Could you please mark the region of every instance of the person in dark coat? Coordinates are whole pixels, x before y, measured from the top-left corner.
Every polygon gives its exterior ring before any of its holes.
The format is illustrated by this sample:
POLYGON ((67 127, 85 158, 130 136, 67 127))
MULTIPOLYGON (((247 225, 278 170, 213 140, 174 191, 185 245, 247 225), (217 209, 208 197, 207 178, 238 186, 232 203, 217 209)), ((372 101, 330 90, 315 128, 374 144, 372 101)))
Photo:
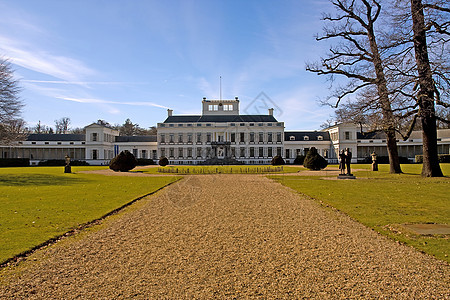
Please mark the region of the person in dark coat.
POLYGON ((345 163, 347 170, 347 175, 353 175, 351 174, 351 170, 350 163, 351 165, 352 154, 349 148, 346 148, 345 155, 345 163))
POLYGON ((340 151, 339 156, 339 164, 340 174, 345 174, 345 170, 346 168, 345 163, 346 165, 346 158, 345 151, 344 149, 340 151))

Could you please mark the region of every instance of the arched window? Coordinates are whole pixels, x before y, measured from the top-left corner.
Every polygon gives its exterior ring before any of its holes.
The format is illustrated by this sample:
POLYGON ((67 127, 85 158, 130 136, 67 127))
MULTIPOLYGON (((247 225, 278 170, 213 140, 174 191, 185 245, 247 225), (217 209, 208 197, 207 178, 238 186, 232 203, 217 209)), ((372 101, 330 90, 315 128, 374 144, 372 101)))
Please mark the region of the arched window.
POLYGON ((295 141, 295 136, 290 136, 290 141, 295 141))
POLYGON ((304 136, 304 140, 307 141, 309 140, 309 136, 304 136))
POLYGON ((320 135, 316 138, 320 141, 324 140, 323 139, 323 136, 320 136, 320 135))

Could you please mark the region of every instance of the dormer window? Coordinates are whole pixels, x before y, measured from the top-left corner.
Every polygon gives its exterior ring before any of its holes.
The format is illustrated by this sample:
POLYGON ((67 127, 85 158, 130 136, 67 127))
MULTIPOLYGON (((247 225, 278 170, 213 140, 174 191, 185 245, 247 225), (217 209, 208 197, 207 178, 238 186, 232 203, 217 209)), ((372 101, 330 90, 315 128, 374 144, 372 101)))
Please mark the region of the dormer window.
POLYGON ((320 134, 317 138, 317 140, 322 141, 323 140, 323 136, 320 136, 320 134))
POLYGON ((309 140, 309 136, 304 136, 304 140, 307 141, 309 140))
POLYGON ((290 137, 290 141, 295 141, 295 136, 290 136, 289 139, 290 137))

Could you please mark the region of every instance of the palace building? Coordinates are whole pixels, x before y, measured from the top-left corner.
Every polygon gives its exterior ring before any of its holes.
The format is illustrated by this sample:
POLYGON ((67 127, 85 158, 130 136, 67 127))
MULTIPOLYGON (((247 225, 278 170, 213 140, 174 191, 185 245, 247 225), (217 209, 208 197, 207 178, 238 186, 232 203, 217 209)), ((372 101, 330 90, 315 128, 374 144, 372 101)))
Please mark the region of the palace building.
MULTIPOLYGON (((269 164, 274 156, 278 155, 283 157, 287 163, 292 163, 298 155, 305 155, 311 147, 315 147, 321 155, 331 163, 337 163, 337 154, 342 149, 349 148, 353 154, 353 162, 362 161, 370 157, 371 153, 375 151, 379 156, 387 156, 386 138, 383 132, 369 133, 362 132, 363 128, 354 124, 345 123, 335 125, 320 131, 284 131, 284 122, 275 119, 272 108, 268 109, 266 115, 240 115, 239 110, 240 100, 237 97, 233 100, 210 100, 202 98, 202 115, 175 115, 169 108, 167 118, 162 122, 157 124, 157 136, 120 136, 118 131, 96 122, 85 127, 85 134, 30 134, 25 141, 19 141, 12 145, 0 145, 1 158, 28 158, 33 166, 43 160, 62 159, 68 154, 73 160, 83 160, 92 165, 107 165, 112 158, 123 150, 129 150, 136 158, 153 159, 156 163, 161 156, 169 158, 170 164, 232 164, 236 163, 253 164, 269 164)), ((422 139, 420 131, 414 131, 407 141, 398 140, 399 155, 413 162, 416 155, 422 154, 422 139)), ((438 154, 450 154, 450 129, 439 129, 438 133, 438 154)))

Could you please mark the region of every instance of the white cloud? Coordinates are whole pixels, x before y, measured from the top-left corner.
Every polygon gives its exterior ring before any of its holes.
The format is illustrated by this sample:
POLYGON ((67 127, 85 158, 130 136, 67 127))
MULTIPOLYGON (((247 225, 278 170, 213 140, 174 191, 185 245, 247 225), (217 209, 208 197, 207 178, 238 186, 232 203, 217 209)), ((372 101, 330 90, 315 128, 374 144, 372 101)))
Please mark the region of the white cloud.
POLYGON ((168 109, 168 107, 158 104, 151 102, 124 102, 105 100, 101 99, 89 98, 82 98, 64 97, 58 96, 60 97, 56 97, 56 98, 68 101, 91 104, 115 104, 122 105, 141 106, 145 106, 156 107, 166 109, 168 109))

